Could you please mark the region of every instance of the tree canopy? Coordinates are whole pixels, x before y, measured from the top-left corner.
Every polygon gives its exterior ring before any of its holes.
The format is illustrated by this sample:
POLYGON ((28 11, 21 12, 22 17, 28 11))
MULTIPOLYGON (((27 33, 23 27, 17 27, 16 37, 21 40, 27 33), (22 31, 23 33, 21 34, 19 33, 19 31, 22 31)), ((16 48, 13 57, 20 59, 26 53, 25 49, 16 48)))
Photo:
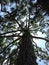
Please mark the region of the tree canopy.
POLYGON ((48 55, 49 47, 49 43, 48 45, 49 41, 49 1, 47 0, 48 1, 44 0, 38 0, 35 2, 32 0, 0 0, 0 14, 1 12, 0 17, 0 64, 3 65, 7 64, 8 65, 24 65, 22 64, 28 65, 33 65, 31 64, 36 65, 37 65, 36 61, 37 57, 41 58, 43 60, 47 60, 45 61, 49 60, 49 53, 48 55), (41 39, 46 41, 45 45, 46 49, 46 50, 41 49, 43 48, 38 47, 34 40, 35 38, 35 40, 37 39, 41 39), (45 38, 41 37, 39 37, 38 38, 37 33, 39 30, 43 35, 45 32, 46 36, 45 38), (21 64, 19 64, 20 62, 21 64))

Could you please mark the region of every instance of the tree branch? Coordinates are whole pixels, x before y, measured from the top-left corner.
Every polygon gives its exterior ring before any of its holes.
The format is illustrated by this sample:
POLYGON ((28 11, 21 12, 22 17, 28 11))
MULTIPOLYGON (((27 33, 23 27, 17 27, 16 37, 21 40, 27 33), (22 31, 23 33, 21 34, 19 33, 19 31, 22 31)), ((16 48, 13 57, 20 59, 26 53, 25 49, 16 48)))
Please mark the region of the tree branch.
POLYGON ((30 36, 33 38, 45 40, 45 41, 49 42, 49 39, 48 38, 44 38, 35 36, 30 36))
POLYGON ((22 27, 21 28, 24 32, 24 28, 20 25, 22 24, 18 24, 20 23, 15 19, 16 23, 20 26, 18 27, 22 27))
POLYGON ((8 37, 6 38, 11 37, 22 37, 19 35, 14 34, 12 35, 7 35, 9 36, 5 35, 1 35, 0 38, 8 37))
POLYGON ((14 45, 13 43, 20 39, 21 38, 17 38, 17 39, 11 42, 4 48, 3 47, 3 51, 0 52, 0 54, 6 51, 6 50, 11 44, 14 45))
POLYGON ((17 32, 18 31, 22 31, 20 30, 16 30, 14 31, 10 31, 0 34, 0 35, 4 35, 10 33, 17 32))

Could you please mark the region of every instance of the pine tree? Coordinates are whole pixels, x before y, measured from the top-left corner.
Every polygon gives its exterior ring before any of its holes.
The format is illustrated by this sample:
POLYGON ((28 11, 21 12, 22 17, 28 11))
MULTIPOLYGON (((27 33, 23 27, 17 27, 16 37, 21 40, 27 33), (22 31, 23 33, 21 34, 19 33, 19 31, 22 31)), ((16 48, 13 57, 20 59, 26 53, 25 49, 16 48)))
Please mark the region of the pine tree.
MULTIPOLYGON (((0 65, 6 65, 4 64, 11 65, 38 65, 36 61, 37 60, 37 56, 38 57, 44 60, 47 59, 45 60, 49 60, 49 57, 47 51, 43 50, 39 47, 37 45, 33 39, 35 38, 36 39, 41 39, 47 41, 46 43, 48 44, 44 44, 46 45, 46 49, 49 50, 49 45, 47 42, 49 42, 49 39, 47 38, 45 38, 34 36, 39 31, 43 33, 44 33, 43 30, 45 28, 47 27, 45 26, 49 27, 49 23, 46 21, 45 23, 44 16, 48 14, 49 14, 48 12, 49 10, 49 6, 48 8, 49 3, 47 0, 47 9, 46 6, 45 8, 46 4, 45 0, 37 0, 36 4, 35 2, 34 4, 32 0, 3 0, 5 1, 1 0, 0 0, 1 8, 1 13, 5 13, 6 14, 0 15, 0 65), (15 46, 16 46, 16 48, 14 46, 14 49, 12 51, 11 48, 13 48, 14 45, 15 46), (11 7, 9 8, 10 10, 9 12, 8 7, 11 7), (15 4, 15 6, 12 5, 15 4)), ((47 33, 46 31, 45 33, 47 33)), ((47 36, 48 38, 48 35, 47 36)))

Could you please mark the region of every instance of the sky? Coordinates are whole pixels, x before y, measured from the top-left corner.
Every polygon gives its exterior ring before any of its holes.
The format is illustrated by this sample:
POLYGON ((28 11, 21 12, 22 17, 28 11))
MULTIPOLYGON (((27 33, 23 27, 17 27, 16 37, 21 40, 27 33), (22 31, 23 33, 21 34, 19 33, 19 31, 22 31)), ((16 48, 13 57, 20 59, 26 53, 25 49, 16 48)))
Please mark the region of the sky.
MULTIPOLYGON (((35 39, 35 41, 38 47, 39 47, 43 49, 45 49, 45 43, 46 41, 39 39, 35 39)), ((41 60, 39 63, 40 58, 38 56, 37 63, 38 61, 38 65, 46 65, 44 62, 44 60, 41 60)), ((37 33, 38 35, 36 36, 40 37, 44 37, 42 38, 46 37, 46 34, 42 34, 42 33, 38 31, 37 33)))
MULTIPOLYGON (((43 49, 45 49, 45 41, 43 40, 39 40, 35 39, 37 40, 34 39, 38 46, 42 48, 43 49)), ((6 6, 7 10, 7 11, 11 11, 10 8, 13 7, 15 7, 15 2, 14 5, 13 3, 11 7, 10 3, 9 6, 6 6)), ((38 65, 46 65, 42 59, 40 63, 39 60, 39 58, 37 59, 38 65)), ((42 33, 38 31, 37 33, 39 37, 46 37, 46 34, 42 34, 42 33)), ((49 20, 49 16, 45 16, 45 21, 46 19, 49 20)), ((1 14, 3 17, 4 13, 0 11, 0 16, 1 14)), ((34 1, 34 0, 32 1, 35 3, 37 0, 34 1)), ((0 6, 0 10, 1 10, 1 4, 0 6)), ((14 48, 14 47, 13 46, 13 48, 14 48)))

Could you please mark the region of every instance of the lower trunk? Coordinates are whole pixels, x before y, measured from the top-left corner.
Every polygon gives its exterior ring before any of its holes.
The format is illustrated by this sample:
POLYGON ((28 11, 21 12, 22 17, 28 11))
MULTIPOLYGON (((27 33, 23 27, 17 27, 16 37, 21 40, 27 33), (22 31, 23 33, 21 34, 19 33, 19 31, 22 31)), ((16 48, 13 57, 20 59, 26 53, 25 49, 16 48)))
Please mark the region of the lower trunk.
POLYGON ((29 35, 24 34, 22 37, 22 41, 21 39, 20 43, 21 41, 20 45, 20 49, 17 60, 17 65, 38 65, 36 62, 36 58, 34 52, 34 47, 32 47, 32 43, 30 38, 29 35))

